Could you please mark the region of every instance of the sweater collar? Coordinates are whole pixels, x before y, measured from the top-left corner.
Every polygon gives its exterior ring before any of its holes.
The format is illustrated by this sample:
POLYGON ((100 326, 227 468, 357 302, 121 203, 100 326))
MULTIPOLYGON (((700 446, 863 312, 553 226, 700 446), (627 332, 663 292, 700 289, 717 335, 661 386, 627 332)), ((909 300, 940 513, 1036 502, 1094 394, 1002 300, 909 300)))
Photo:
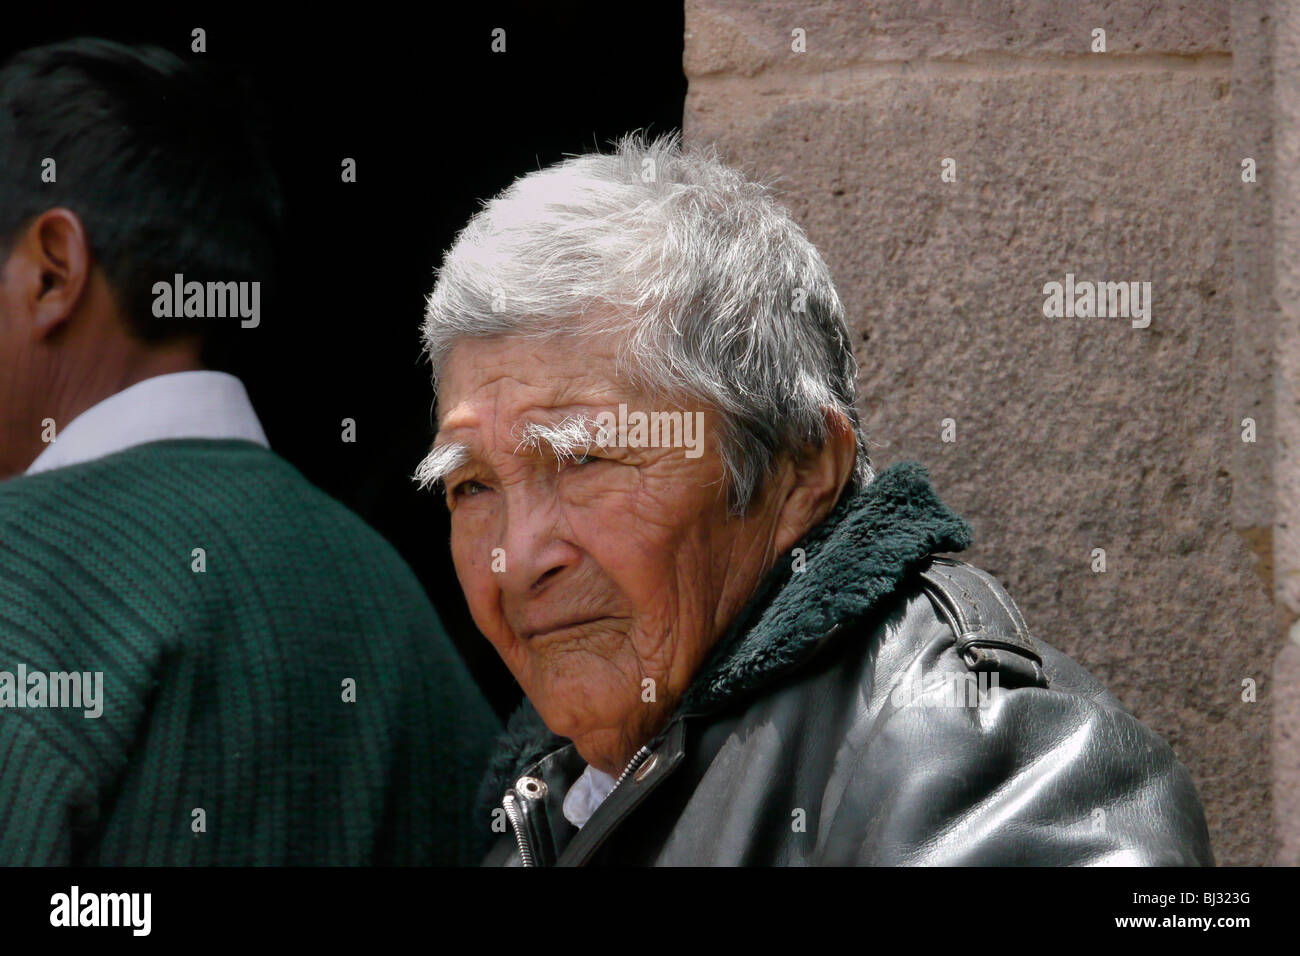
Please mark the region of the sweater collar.
MULTIPOLYGON (((829 516, 779 559, 734 620, 686 694, 677 715, 708 712, 756 692, 812 653, 826 636, 876 609, 899 588, 904 579, 935 553, 966 550, 972 540, 969 526, 941 502, 929 483, 927 469, 915 462, 900 462, 881 472, 864 490, 843 496, 829 516)), ((568 742, 549 731, 526 699, 510 720, 490 766, 482 797, 495 800, 518 771, 568 742)))

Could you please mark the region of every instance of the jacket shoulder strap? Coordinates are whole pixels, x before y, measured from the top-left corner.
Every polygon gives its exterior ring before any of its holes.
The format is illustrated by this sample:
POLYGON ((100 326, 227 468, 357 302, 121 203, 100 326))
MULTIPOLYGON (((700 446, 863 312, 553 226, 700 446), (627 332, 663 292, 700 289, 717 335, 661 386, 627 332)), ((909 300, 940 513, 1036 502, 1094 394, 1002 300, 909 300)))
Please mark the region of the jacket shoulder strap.
POLYGON ((1000 685, 1010 687, 1029 686, 1048 687, 1048 679, 1042 667, 1042 658, 1015 603, 1005 590, 991 575, 964 562, 943 558, 934 558, 920 573, 925 591, 955 633, 957 650, 969 669, 976 672, 997 671, 1000 685))

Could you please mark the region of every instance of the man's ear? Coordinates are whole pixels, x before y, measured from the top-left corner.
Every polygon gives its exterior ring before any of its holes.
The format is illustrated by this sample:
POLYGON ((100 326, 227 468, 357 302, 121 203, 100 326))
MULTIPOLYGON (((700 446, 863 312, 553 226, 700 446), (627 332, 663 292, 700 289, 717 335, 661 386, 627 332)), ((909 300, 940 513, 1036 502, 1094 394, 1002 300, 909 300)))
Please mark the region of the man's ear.
POLYGON ((778 554, 788 550, 811 529, 822 522, 833 509, 850 478, 856 458, 857 442, 850 423, 844 415, 834 409, 826 409, 828 436, 821 448, 811 447, 793 464, 790 489, 781 507, 774 543, 778 554))
POLYGON ((18 283, 17 300, 29 318, 33 339, 44 339, 65 323, 74 313, 87 287, 91 269, 91 254, 85 229, 79 217, 70 210, 61 207, 48 210, 30 221, 14 244, 7 270, 8 281, 18 283))

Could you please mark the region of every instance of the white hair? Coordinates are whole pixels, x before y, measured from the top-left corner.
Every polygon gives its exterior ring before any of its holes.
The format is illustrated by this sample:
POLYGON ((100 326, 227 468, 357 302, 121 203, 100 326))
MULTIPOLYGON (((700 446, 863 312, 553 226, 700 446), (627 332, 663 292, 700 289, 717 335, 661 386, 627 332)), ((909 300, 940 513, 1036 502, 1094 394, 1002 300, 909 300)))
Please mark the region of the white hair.
MULTIPOLYGON (((581 341, 611 334, 618 345, 615 371, 647 395, 700 403, 719 412, 718 442, 732 513, 743 514, 781 456, 824 444, 829 435, 828 410, 845 416, 857 440, 856 460, 849 485, 863 488, 873 476, 855 402, 857 369, 842 306, 824 260, 767 187, 721 163, 713 147, 682 150, 677 132, 653 139, 634 133, 620 138, 613 152, 580 155, 523 176, 490 201, 462 229, 438 270, 421 329, 436 392, 446 357, 459 339, 506 336, 544 340, 563 335, 581 341)), ((416 478, 445 473, 446 462, 425 461, 416 478)))

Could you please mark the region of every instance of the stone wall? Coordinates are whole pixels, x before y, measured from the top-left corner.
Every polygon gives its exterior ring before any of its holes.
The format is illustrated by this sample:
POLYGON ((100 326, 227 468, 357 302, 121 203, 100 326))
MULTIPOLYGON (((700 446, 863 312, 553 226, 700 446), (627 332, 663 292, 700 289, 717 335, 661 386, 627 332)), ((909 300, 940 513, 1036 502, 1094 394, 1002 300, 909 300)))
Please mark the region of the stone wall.
MULTIPOLYGON (((1300 515, 1294 545, 1280 522, 1300 501, 1274 492, 1300 483, 1300 461, 1288 462, 1279 430, 1300 428, 1300 415, 1278 350, 1300 349, 1278 311, 1274 271, 1299 287, 1300 199, 1281 188, 1272 154, 1277 97, 1289 82, 1300 110, 1300 70, 1274 76, 1275 24, 1266 0, 1169 3, 992 2, 687 0, 684 64, 689 84, 683 131, 688 143, 715 142, 723 158, 770 182, 827 258, 856 331, 862 405, 878 467, 909 457, 927 464, 944 499, 970 521, 978 539, 967 557, 1005 581, 1037 635, 1079 660, 1172 745, 1200 788, 1220 864, 1296 863, 1296 767, 1298 647, 1282 652, 1300 593, 1300 515), (1150 283, 1151 317, 1045 317, 1044 286, 1074 281, 1150 283), (1296 231, 1294 253, 1285 263, 1273 229, 1296 231), (1291 220, 1279 215, 1283 193, 1295 203, 1291 220), (1256 182, 1242 181, 1245 158, 1255 162, 1256 182)), ((1300 122, 1291 145, 1300 160, 1300 122)))

